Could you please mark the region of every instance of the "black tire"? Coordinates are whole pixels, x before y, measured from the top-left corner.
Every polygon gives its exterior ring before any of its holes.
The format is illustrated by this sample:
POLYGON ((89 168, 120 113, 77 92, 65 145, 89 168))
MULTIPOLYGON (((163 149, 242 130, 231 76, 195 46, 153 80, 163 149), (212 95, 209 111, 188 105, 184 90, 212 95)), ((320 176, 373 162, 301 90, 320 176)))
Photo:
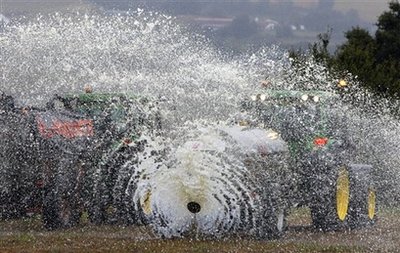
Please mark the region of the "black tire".
POLYGON ((274 189, 274 187, 271 187, 268 189, 265 188, 265 194, 261 197, 265 200, 262 201, 263 204, 260 206, 261 210, 260 213, 261 217, 257 223, 258 230, 257 231, 257 238, 260 239, 268 239, 266 240, 278 239, 284 234, 287 229, 287 216, 288 204, 282 195, 283 188, 278 187, 274 189))
POLYGON ((349 208, 348 221, 349 227, 352 229, 363 227, 374 224, 376 217, 375 211, 376 207, 375 197, 376 195, 374 184, 371 176, 372 166, 368 165, 360 164, 354 164, 349 166, 350 170, 351 180, 351 188, 349 208))
POLYGON ((111 176, 108 172, 107 167, 103 165, 99 165, 99 167, 93 181, 95 182, 92 190, 93 194, 92 193, 93 197, 90 201, 89 214, 89 218, 91 222, 97 225, 103 224, 107 224, 111 223, 109 217, 113 210, 112 205, 112 196, 111 192, 112 188, 109 184, 112 180, 111 176))
POLYGON ((124 146, 118 149, 104 164, 100 164, 95 176, 96 183, 93 190, 93 198, 90 205, 90 220, 96 224, 119 224, 128 225, 136 222, 130 202, 130 196, 126 195, 125 190, 128 186, 130 178, 130 168, 125 168, 124 165, 126 161, 136 157, 138 150, 135 148, 124 146))
POLYGON ((255 182, 256 185, 261 186, 259 189, 260 202, 261 204, 259 208, 261 217, 258 222, 258 232, 257 237, 260 239, 278 239, 284 234, 287 229, 287 218, 289 207, 292 206, 291 200, 293 197, 293 193, 296 192, 296 184, 298 176, 296 173, 292 173, 289 154, 285 149, 281 152, 271 153, 267 155, 266 159, 260 160, 252 170, 253 175, 258 179, 255 182), (275 168, 267 173, 265 173, 265 168, 275 168))
POLYGON ((278 239, 284 234, 287 229, 287 212, 284 210, 275 210, 272 208, 268 209, 270 210, 265 211, 262 223, 260 225, 257 237, 260 239, 265 239, 269 240, 278 239))
MULTIPOLYGON (((337 202, 338 180, 345 180, 347 191, 348 193, 350 188, 349 181, 350 181, 347 167, 340 167, 332 170, 332 172, 325 171, 324 173, 316 174, 316 178, 313 178, 312 186, 314 190, 311 204, 310 205, 311 216, 313 223, 313 225, 316 229, 324 231, 338 230, 346 227, 345 221, 344 221, 347 214, 349 195, 347 196, 347 200, 342 201, 341 206, 345 209, 341 215, 338 214, 337 202)), ((346 192, 345 188, 343 192, 346 192)))
POLYGON ((0 165, 0 219, 16 219, 26 216, 28 208, 31 208, 29 198, 36 189, 35 184, 38 174, 37 167, 38 156, 36 143, 31 131, 31 118, 29 114, 22 113, 11 105, 5 105, 3 99, 0 99, 0 154, 2 158, 0 165))
POLYGON ((50 230, 73 227, 78 224, 82 213, 80 193, 80 179, 81 166, 77 165, 72 168, 64 167, 62 173, 59 168, 52 168, 48 162, 45 174, 45 183, 43 191, 43 224, 45 228, 50 230))
POLYGON ((317 190, 310 206, 313 225, 316 229, 324 231, 332 231, 344 229, 356 229, 373 223, 375 219, 375 210, 368 212, 372 203, 370 195, 373 190, 369 174, 372 166, 366 165, 351 165, 346 167, 340 167, 336 169, 333 177, 327 173, 327 175, 320 175, 320 179, 323 178, 318 184, 314 182, 314 186, 317 190), (341 182, 345 184, 346 186, 341 185, 341 182), (346 191, 348 192, 346 196, 346 191))

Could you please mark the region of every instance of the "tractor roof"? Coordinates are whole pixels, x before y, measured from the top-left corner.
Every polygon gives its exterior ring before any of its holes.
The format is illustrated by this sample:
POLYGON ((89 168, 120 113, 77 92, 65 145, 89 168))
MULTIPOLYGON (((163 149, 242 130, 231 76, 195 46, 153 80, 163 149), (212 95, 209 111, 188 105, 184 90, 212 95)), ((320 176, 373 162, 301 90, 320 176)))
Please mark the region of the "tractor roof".
POLYGON ((334 99, 338 97, 338 95, 332 92, 323 91, 319 90, 306 90, 302 91, 296 90, 266 90, 262 93, 260 93, 256 95, 252 96, 252 100, 256 101, 259 100, 263 101, 274 100, 293 100, 293 99, 301 101, 301 100, 306 101, 310 99, 312 99, 317 102, 322 100, 323 101, 330 100, 334 99))
POLYGON ((130 99, 135 100, 141 98, 139 96, 127 93, 79 93, 77 94, 68 94, 64 96, 64 98, 69 99, 77 99, 81 102, 85 103, 96 102, 107 102, 119 99, 125 100, 123 99, 130 99))
POLYGON ((67 94, 60 96, 56 94, 55 98, 48 103, 48 108, 65 109, 78 113, 82 113, 93 117, 101 115, 106 111, 110 112, 114 121, 121 121, 126 117, 126 113, 135 111, 137 115, 139 111, 144 113, 147 109, 146 108, 152 103, 145 97, 143 97, 127 93, 78 93, 74 94, 67 94))

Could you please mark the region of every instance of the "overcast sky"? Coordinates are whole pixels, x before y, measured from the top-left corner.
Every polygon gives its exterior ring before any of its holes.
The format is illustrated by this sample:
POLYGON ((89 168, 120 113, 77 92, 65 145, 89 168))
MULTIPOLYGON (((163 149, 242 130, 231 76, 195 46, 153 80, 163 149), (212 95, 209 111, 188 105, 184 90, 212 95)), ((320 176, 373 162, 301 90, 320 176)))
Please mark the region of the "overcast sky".
MULTIPOLYGON (((334 9, 339 10, 345 12, 349 11, 350 9, 354 9, 358 11, 361 18, 365 19, 367 21, 376 21, 377 16, 379 16, 383 11, 387 9, 388 4, 389 0, 335 0, 334 9)), ((315 6, 320 0, 292 0, 296 5, 303 6, 315 6)), ((277 3, 286 1, 284 0, 271 0, 271 2, 275 2, 277 3)))
MULTIPOLYGON (((378 19, 377 18, 383 11, 388 9, 388 1, 384 0, 336 0, 335 3, 334 8, 338 10, 345 11, 347 11, 351 9, 354 9, 358 11, 361 18, 365 19, 365 20, 374 22, 378 19)), ((299 2, 305 2, 300 0, 295 0, 299 2)))
MULTIPOLYGON (((365 19, 366 21, 375 22, 378 15, 382 13, 387 8, 388 4, 388 0, 336 0, 335 3, 334 8, 345 12, 351 9, 354 9, 358 11, 361 18, 365 19)), ((34 10, 35 11, 41 8, 48 10, 50 6, 52 9, 63 8, 70 5, 78 5, 82 3, 88 2, 88 0, 0 0, 0 4, 2 1, 3 10, 14 10, 18 9, 24 11, 34 10)), ((312 6, 317 4, 318 0, 293 0, 296 5, 307 6, 312 6)), ((126 0, 105 0, 111 2, 128 1, 126 0)), ((284 2, 281 0, 271 0, 271 2, 284 2)), ((177 0, 180 1, 186 1, 184 0, 177 0)))

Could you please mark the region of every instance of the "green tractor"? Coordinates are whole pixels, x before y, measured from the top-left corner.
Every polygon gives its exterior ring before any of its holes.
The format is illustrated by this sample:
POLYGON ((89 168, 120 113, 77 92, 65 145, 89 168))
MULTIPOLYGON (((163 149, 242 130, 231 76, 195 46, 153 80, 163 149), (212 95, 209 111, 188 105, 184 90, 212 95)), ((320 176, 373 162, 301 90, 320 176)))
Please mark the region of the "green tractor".
MULTIPOLYGON (((85 167, 85 175, 83 179, 80 199, 84 201, 81 206, 88 212, 90 220, 96 224, 109 223, 134 223, 137 219, 132 211, 131 202, 125 192, 129 181, 133 163, 138 161, 138 153, 143 152, 147 140, 141 140, 142 135, 149 135, 158 133, 161 129, 161 119, 160 114, 155 105, 146 98, 131 95, 114 93, 91 93, 57 96, 46 105, 50 110, 61 111, 81 115, 85 118, 93 121, 94 133, 84 153, 82 161, 85 167), (123 166, 128 162, 130 166, 123 166)), ((55 210, 51 206, 49 210, 55 210)))
POLYGON ((143 151, 145 140, 141 140, 141 136, 154 134, 161 126, 159 113, 155 105, 145 98, 123 94, 86 93, 53 97, 44 108, 16 108, 11 97, 2 94, 1 104, 2 142, 1 154, 4 158, 0 167, 1 175, 4 179, 0 184, 0 219, 17 218, 25 215, 30 210, 41 210, 45 228, 52 229, 70 227, 76 225, 84 212, 88 212, 90 219, 97 223, 121 222, 134 221, 135 217, 131 212, 124 190, 130 178, 129 168, 121 165, 127 161, 134 163, 138 154, 143 151))
POLYGON ((354 160, 358 149, 352 141, 352 135, 347 126, 349 120, 338 103, 339 95, 330 92, 318 91, 268 90, 264 93, 252 96, 251 100, 243 103, 243 109, 253 117, 259 126, 276 130, 288 144, 290 153, 292 171, 298 175, 297 192, 291 194, 294 200, 293 204, 297 206, 306 206, 310 208, 312 221, 315 228, 325 231, 341 229, 350 229, 364 226, 375 222, 376 195, 372 175, 373 166, 369 164, 361 164, 354 160))

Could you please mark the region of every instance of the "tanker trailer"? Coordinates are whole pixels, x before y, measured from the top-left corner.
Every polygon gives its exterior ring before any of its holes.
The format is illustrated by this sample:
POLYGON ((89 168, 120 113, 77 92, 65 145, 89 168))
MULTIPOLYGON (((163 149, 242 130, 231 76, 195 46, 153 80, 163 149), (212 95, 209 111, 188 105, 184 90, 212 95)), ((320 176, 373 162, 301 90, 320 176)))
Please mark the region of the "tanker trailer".
POLYGON ((148 140, 144 150, 140 157, 140 165, 134 168, 127 192, 131 197, 141 223, 150 225, 160 236, 168 238, 186 236, 220 237, 234 234, 249 236, 256 238, 277 238, 286 230, 286 215, 291 204, 289 194, 295 190, 296 180, 296 175, 289 171, 288 158, 289 153, 287 145, 275 131, 241 126, 218 125, 207 127, 194 126, 191 130, 179 130, 182 136, 173 141, 155 141, 148 140), (170 143, 167 148, 158 143, 170 143))

